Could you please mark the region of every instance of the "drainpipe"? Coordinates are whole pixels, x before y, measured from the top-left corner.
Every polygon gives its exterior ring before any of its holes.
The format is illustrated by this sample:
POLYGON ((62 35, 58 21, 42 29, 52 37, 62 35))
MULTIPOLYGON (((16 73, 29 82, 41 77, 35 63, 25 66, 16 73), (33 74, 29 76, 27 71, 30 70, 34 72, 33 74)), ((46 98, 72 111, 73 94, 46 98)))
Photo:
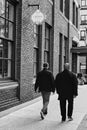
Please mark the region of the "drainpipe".
MULTIPOLYGON (((86 55, 86 75, 87 73, 87 53, 86 55)), ((86 47, 87 45, 87 27, 86 29, 86 47)))
POLYGON ((69 62, 69 44, 70 32, 70 0, 69 1, 69 11, 68 24, 68 44, 67 48, 68 46, 68 51, 67 55, 66 62, 69 62))
POLYGON ((55 14, 54 15, 55 9, 55 0, 53 0, 52 11, 52 64, 51 62, 52 66, 52 68, 51 66, 53 72, 53 68, 54 58, 54 49, 53 51, 54 47, 54 26, 55 14))

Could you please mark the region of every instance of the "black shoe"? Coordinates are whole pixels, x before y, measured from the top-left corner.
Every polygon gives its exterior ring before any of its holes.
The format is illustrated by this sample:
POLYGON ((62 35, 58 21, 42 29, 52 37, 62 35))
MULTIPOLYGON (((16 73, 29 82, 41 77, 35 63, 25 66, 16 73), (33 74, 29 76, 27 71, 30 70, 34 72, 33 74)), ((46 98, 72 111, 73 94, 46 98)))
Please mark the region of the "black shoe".
POLYGON ((72 117, 68 117, 68 120, 71 121, 74 119, 72 117))
POLYGON ((40 113, 42 121, 44 119, 44 115, 42 111, 40 113))
POLYGON ((47 113, 47 109, 43 112, 45 116, 46 114, 47 116, 48 111, 47 113))
POLYGON ((67 120, 64 118, 62 118, 61 122, 65 122, 67 120))

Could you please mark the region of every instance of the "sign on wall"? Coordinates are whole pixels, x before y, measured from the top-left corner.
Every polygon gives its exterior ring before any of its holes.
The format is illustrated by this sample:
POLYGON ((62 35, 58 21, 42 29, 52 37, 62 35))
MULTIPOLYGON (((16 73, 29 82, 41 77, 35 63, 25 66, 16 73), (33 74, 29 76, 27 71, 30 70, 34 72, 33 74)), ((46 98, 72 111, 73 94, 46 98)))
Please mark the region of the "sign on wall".
POLYGON ((38 9, 32 14, 31 19, 33 22, 33 23, 37 24, 41 24, 44 20, 45 18, 42 12, 38 9))

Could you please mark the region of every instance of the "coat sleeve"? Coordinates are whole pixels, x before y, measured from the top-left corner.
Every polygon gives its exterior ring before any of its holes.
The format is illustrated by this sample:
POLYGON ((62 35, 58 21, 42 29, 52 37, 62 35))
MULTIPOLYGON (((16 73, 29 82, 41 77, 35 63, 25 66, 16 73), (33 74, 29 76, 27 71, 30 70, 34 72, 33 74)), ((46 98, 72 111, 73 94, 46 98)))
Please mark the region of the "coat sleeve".
POLYGON ((55 88, 54 81, 54 77, 52 73, 51 74, 51 84, 52 92, 55 92, 55 88))
POLYGON ((74 94, 73 92, 74 96, 77 96, 78 94, 78 81, 76 75, 73 75, 72 81, 73 79, 72 84, 73 82, 74 94))
POLYGON ((36 80, 34 88, 35 92, 36 92, 36 91, 39 86, 39 78, 38 73, 36 79, 36 80))
POLYGON ((56 91, 59 95, 60 90, 59 86, 60 87, 59 79, 59 75, 58 74, 55 78, 54 84, 55 86, 56 91))

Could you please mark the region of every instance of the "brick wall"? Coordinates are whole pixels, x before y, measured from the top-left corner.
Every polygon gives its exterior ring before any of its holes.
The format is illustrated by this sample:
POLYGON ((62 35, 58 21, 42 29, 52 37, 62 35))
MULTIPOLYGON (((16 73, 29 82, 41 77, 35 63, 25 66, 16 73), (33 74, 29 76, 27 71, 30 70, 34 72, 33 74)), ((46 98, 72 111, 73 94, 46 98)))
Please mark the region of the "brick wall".
POLYGON ((20 77, 21 75, 20 82, 20 97, 23 102, 29 100, 33 99, 34 98, 39 96, 41 94, 38 94, 34 92, 33 77, 33 48, 35 40, 34 37, 34 31, 33 33, 34 26, 30 18, 32 14, 36 11, 37 7, 28 7, 28 4, 38 4, 39 2, 40 6, 40 10, 42 11, 42 13, 46 15, 46 21, 43 22, 42 25, 42 47, 41 64, 42 66, 43 60, 43 54, 44 42, 45 38, 44 40, 45 30, 45 22, 47 22, 50 25, 52 25, 52 4, 48 1, 50 0, 43 0, 45 1, 41 0, 40 1, 38 0, 33 0, 35 1, 30 0, 26 1, 28 0, 23 0, 22 3, 22 27, 21 44, 21 64, 20 69, 21 67, 20 77))
MULTIPOLYGON (((54 13, 55 11, 54 17, 54 21, 51 20, 53 19, 52 14, 52 3, 48 0, 22 0, 22 4, 21 1, 21 0, 20 1, 20 3, 17 8, 17 13, 16 17, 18 18, 16 22, 17 22, 17 28, 16 37, 17 35, 16 44, 16 65, 15 69, 16 73, 16 78, 19 82, 20 86, 19 92, 21 101, 25 101, 30 100, 36 97, 40 96, 41 95, 34 92, 33 77, 33 48, 35 40, 34 37, 34 26, 30 18, 31 18, 31 15, 36 11, 37 7, 28 7, 28 4, 38 4, 40 5, 40 9, 42 12, 42 13, 46 15, 46 19, 45 20, 42 24, 42 43, 41 50, 42 52, 40 62, 42 68, 42 64, 44 59, 43 55, 44 53, 43 47, 44 49, 45 31, 45 22, 52 26, 53 22, 54 22, 54 42, 52 42, 53 46, 54 47, 52 51, 54 54, 53 53, 53 58, 50 60, 53 60, 53 71, 54 77, 59 70, 59 33, 62 33, 63 35, 63 43, 62 50, 63 48, 62 55, 64 56, 64 36, 67 38, 69 34, 69 55, 70 64, 72 61, 71 59, 72 55, 70 49, 72 46, 72 36, 76 36, 78 37, 77 31, 79 31, 71 24, 72 18, 72 2, 73 0, 70 1, 70 21, 67 20, 65 16, 61 13, 59 9, 59 4, 60 6, 59 0, 55 0, 55 4, 54 6, 55 8, 54 13), (70 23, 69 33, 68 35, 68 22, 70 22, 70 23), (21 10, 22 8, 22 12, 21 14, 21 10)), ((63 68, 63 63, 62 65, 62 70, 63 68)), ((61 58, 64 60, 64 57, 61 58)), ((65 61, 61 62, 64 63, 64 62, 65 61)), ((52 67, 52 64, 51 65, 52 67)))

